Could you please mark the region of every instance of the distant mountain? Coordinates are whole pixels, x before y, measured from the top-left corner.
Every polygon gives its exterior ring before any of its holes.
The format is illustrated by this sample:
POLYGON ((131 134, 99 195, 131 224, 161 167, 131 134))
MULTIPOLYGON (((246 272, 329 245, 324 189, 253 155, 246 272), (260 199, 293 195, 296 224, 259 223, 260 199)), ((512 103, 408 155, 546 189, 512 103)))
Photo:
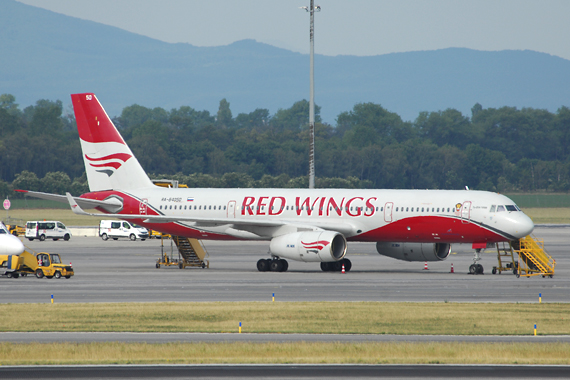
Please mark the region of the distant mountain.
MULTIPOLYGON (((183 105, 216 113, 220 99, 227 98, 234 116, 241 112, 250 112, 257 108, 268 108, 272 114, 279 108, 288 108, 296 101, 309 98, 308 74, 309 56, 249 40, 218 47, 197 47, 187 44, 170 44, 108 26, 63 15, 9 0, 0 0, 0 93, 12 93, 21 106, 26 106, 40 99, 61 100, 66 104, 71 104, 69 94, 77 92, 95 92, 111 116, 119 115, 123 107, 136 103, 148 107, 176 108, 183 105)), ((325 121, 332 123, 340 112, 350 111, 356 102, 375 102, 400 115, 406 120, 414 120, 420 111, 436 111, 454 107, 470 117, 470 108, 479 101, 485 108, 506 106, 545 108, 554 111, 562 105, 570 105, 570 60, 532 51, 508 51, 492 52, 455 48, 441 50, 399 53, 368 57, 342 56, 333 57, 316 55, 315 62, 316 103, 322 107, 321 115, 325 121)))

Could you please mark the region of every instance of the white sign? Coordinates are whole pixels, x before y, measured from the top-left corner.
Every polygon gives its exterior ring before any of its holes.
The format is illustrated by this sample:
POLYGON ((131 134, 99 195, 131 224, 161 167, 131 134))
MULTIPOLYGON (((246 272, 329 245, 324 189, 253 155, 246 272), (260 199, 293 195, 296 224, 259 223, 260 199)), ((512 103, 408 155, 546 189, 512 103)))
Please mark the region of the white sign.
POLYGON ((3 203, 3 206, 5 210, 9 210, 11 206, 11 203, 9 199, 5 199, 3 203))

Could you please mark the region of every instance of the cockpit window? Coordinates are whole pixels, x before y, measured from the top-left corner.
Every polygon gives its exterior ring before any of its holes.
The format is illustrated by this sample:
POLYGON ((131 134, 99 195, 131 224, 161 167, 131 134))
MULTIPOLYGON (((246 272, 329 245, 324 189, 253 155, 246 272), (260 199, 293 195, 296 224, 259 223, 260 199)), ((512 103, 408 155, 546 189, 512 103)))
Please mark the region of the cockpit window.
POLYGON ((490 211, 491 213, 496 211, 496 205, 492 205, 490 209, 490 211))
POLYGON ((505 211, 505 207, 503 205, 499 205, 497 208, 497 212, 501 212, 505 211))
POLYGON ((508 211, 518 211, 516 206, 514 205, 507 205, 505 206, 507 210, 508 211))

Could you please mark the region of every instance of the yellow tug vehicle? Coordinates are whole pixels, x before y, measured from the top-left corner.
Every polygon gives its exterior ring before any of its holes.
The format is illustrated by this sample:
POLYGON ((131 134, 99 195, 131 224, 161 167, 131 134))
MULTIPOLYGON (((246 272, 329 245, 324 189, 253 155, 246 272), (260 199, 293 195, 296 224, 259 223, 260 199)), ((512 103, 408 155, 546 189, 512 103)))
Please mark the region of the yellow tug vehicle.
POLYGON ((0 257, 0 265, 6 268, 6 276, 10 278, 16 278, 30 274, 34 275, 38 278, 46 278, 50 279, 55 277, 57 279, 64 277, 68 279, 75 274, 71 265, 63 264, 59 254, 52 254, 43 252, 37 253, 32 253, 25 251, 19 255, 12 255, 4 257, 0 257))

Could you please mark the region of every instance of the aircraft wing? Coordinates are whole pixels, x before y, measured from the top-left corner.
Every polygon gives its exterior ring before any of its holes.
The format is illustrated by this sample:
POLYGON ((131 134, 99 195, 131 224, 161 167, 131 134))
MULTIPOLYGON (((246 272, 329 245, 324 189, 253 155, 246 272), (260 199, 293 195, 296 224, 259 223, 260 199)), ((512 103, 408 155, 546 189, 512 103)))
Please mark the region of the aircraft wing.
POLYGON ((209 227, 226 226, 230 225, 236 229, 251 232, 258 235, 269 236, 276 236, 282 233, 282 227, 292 227, 298 230, 324 230, 337 231, 346 235, 354 235, 357 229, 354 225, 347 223, 338 223, 327 221, 318 221, 314 224, 300 224, 292 221, 282 220, 243 219, 211 218, 184 216, 143 215, 137 214, 123 214, 87 213, 82 208, 79 201, 86 200, 83 198, 72 197, 70 193, 66 193, 66 198, 72 210, 75 214, 99 217, 107 217, 122 219, 143 219, 143 223, 159 223, 182 222, 192 223, 196 227, 209 227))

